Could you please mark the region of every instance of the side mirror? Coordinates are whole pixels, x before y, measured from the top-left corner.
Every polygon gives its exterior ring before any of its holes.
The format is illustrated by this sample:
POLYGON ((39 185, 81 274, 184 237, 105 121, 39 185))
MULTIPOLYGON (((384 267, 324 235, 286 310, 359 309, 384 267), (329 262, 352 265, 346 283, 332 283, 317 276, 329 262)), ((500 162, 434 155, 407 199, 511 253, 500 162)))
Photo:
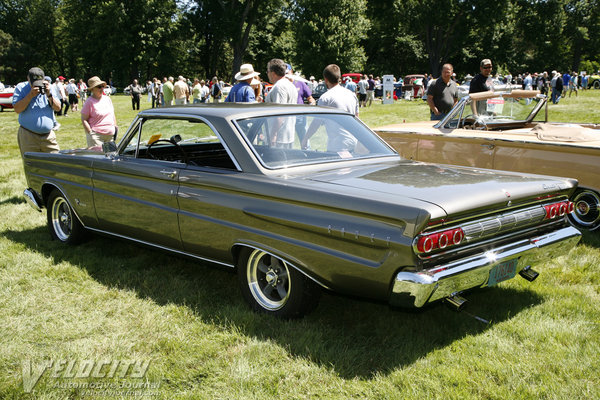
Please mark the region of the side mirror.
POLYGON ((113 141, 109 141, 111 142, 104 142, 102 145, 102 147, 103 153, 107 155, 112 153, 116 153, 117 151, 117 146, 115 142, 113 141))

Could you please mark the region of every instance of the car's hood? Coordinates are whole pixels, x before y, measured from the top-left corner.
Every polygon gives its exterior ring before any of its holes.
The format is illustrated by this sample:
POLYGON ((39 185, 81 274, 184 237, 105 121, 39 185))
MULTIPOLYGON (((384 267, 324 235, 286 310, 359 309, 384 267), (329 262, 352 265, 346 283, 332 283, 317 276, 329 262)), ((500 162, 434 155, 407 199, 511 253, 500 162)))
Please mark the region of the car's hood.
POLYGON ((517 201, 572 188, 577 184, 575 180, 542 176, 447 165, 441 165, 407 161, 385 162, 350 168, 314 175, 306 179, 319 182, 354 188, 371 193, 380 198, 391 201, 399 196, 435 204, 443 209, 449 214, 457 214, 475 209, 517 201))

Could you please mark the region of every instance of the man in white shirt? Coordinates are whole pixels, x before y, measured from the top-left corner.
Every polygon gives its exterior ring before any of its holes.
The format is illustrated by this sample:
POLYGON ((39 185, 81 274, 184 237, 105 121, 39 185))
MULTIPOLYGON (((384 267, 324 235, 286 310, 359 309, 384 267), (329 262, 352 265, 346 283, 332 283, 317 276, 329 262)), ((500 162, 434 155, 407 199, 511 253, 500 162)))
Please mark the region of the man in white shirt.
MULTIPOLYGON (((330 64, 323 70, 323 76, 328 89, 318 100, 317 105, 337 108, 357 116, 359 115, 359 107, 356 95, 350 91, 339 85, 341 74, 340 68, 334 64, 330 64)), ((347 151, 353 151, 357 143, 356 138, 349 132, 334 124, 326 125, 328 139, 327 150, 336 152, 347 151)), ((306 148, 308 141, 322 124, 316 118, 311 124, 302 142, 302 149, 306 148)))
MULTIPOLYGON (((286 74, 286 64, 280 59, 272 59, 267 65, 267 74, 270 82, 274 85, 265 98, 265 103, 297 104, 298 92, 293 83, 289 80, 284 78, 286 74)), ((283 148, 292 148, 295 137, 295 128, 296 118, 293 116, 284 116, 276 119, 274 125, 270 127, 270 136, 269 141, 270 145, 283 148)))

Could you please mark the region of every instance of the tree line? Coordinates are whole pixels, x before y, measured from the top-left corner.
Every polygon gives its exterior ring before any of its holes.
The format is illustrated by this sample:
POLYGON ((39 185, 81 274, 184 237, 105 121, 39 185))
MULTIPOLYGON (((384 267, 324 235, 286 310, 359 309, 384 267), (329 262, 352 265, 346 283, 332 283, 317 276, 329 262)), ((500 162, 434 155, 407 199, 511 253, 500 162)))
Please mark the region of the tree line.
POLYGON ((497 72, 551 71, 586 70, 590 73, 600 68, 600 0, 248 0, 0 0, 0 80, 9 83, 23 81, 30 66, 41 66, 48 75, 82 78, 98 75, 120 86, 126 85, 134 78, 145 80, 154 76, 183 75, 187 77, 219 77, 230 80, 242 63, 252 63, 257 71, 263 71, 271 58, 281 58, 306 75, 320 77, 324 67, 332 62, 338 64, 344 72, 364 72, 378 75, 389 74, 430 73, 438 77, 441 65, 450 61, 458 74, 477 73, 480 58, 492 58, 497 72))

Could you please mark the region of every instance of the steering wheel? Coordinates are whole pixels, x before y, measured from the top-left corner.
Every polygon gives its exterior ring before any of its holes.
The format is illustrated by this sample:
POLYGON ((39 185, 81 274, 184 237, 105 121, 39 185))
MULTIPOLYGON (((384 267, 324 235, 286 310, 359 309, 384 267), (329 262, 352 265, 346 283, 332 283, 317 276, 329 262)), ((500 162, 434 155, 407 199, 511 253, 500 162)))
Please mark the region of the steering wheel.
POLYGON ((188 159, 187 155, 183 149, 177 142, 172 139, 158 139, 150 144, 147 148, 146 153, 150 158, 157 160, 160 159, 151 153, 151 148, 157 143, 161 142, 165 142, 174 145, 178 150, 181 153, 182 157, 184 163, 188 163, 188 159))

